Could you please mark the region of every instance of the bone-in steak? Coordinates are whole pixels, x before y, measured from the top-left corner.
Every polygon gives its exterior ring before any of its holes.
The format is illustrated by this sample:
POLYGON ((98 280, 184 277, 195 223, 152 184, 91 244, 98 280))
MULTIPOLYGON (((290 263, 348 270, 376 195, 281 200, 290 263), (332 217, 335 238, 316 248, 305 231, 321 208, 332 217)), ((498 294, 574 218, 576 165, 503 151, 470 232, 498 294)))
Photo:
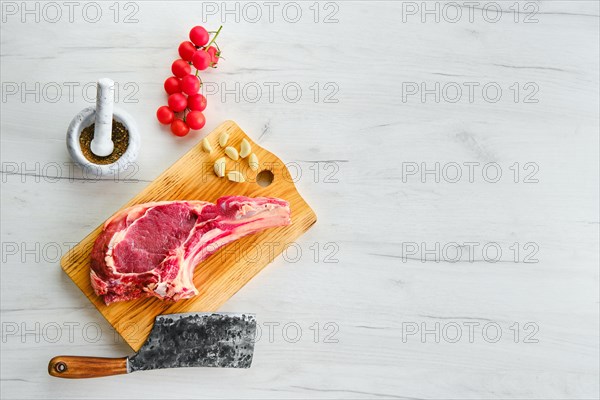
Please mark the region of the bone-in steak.
POLYGON ((120 211, 106 222, 103 231, 96 240, 91 257, 91 282, 96 294, 103 297, 106 304, 133 299, 143 296, 155 296, 161 299, 178 300, 192 297, 198 293, 193 281, 194 270, 197 264, 224 245, 244 236, 268 228, 290 224, 290 210, 287 201, 274 198, 252 198, 237 196, 219 198, 216 204, 202 201, 169 201, 140 204, 120 211))

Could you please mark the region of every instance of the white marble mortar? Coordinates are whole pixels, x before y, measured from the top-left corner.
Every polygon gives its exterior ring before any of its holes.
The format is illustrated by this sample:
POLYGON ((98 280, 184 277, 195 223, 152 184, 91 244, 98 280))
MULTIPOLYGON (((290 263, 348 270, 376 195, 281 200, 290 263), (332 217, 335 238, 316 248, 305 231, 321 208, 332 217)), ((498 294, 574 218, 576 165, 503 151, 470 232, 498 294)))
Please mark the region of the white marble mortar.
POLYGON ((83 110, 74 117, 68 128, 66 141, 68 150, 72 159, 85 170, 88 175, 104 176, 113 175, 128 168, 136 159, 139 152, 140 142, 140 138, 136 123, 132 116, 126 112, 115 107, 113 113, 113 118, 124 125, 129 134, 129 144, 124 154, 115 162, 111 164, 101 165, 88 161, 82 153, 79 138, 82 130, 95 122, 95 118, 96 112, 95 107, 88 107, 83 110))

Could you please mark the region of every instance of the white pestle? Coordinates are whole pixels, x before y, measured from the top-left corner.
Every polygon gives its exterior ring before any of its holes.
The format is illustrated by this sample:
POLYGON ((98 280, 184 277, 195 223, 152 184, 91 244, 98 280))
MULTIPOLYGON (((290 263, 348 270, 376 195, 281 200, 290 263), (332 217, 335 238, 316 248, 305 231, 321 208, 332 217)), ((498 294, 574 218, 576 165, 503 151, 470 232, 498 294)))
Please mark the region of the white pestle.
POLYGON ((114 81, 108 78, 100 78, 97 84, 97 92, 95 116, 94 136, 91 145, 91 150, 96 156, 103 157, 110 155, 113 151, 115 145, 112 141, 112 126, 113 114, 114 92, 114 81))

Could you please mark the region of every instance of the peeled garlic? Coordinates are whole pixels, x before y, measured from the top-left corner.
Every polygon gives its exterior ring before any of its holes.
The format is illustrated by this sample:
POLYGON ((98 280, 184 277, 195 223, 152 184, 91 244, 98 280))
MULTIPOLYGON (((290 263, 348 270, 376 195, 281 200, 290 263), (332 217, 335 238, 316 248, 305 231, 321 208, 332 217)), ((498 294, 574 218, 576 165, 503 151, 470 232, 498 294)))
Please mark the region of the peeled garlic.
POLYGON ((209 139, 205 137, 202 142, 202 147, 205 152, 210 153, 211 153, 213 149, 208 140, 209 139))
POLYGON ((258 170, 259 164, 258 158, 255 153, 251 153, 248 160, 249 166, 251 170, 256 171, 258 170))
POLYGON ((214 171, 217 176, 220 177, 224 177, 225 175, 226 161, 225 157, 221 157, 215 161, 214 167, 214 171))
POLYGON ((249 142, 244 138, 245 139, 242 139, 240 148, 240 152, 239 154, 241 158, 244 158, 251 154, 251 146, 249 142))
POLYGON ((227 143, 229 138, 229 134, 226 132, 222 132, 219 137, 219 143, 221 147, 225 147, 227 143))
POLYGON ((230 171, 227 175, 228 179, 231 181, 239 183, 244 182, 245 182, 245 179, 242 174, 238 171, 230 171))
POLYGON ((233 147, 229 146, 225 148, 225 154, 230 158, 233 160, 238 160, 239 158, 238 151, 233 147))

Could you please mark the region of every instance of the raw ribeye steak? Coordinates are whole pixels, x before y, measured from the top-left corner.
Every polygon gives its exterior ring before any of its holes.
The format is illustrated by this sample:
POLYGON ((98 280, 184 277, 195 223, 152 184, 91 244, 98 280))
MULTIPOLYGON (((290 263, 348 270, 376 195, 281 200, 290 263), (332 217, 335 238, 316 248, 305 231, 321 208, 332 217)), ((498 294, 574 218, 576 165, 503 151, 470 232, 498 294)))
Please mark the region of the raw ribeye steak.
POLYGON ((237 196, 219 198, 216 204, 202 201, 166 201, 141 204, 122 210, 106 221, 103 231, 96 240, 91 255, 91 283, 97 295, 102 296, 106 304, 133 299, 143 296, 155 296, 161 299, 178 300, 192 297, 198 293, 193 281, 194 270, 197 264, 223 246, 239 238, 269 228, 290 224, 290 210, 287 201, 274 198, 252 198, 237 196))

